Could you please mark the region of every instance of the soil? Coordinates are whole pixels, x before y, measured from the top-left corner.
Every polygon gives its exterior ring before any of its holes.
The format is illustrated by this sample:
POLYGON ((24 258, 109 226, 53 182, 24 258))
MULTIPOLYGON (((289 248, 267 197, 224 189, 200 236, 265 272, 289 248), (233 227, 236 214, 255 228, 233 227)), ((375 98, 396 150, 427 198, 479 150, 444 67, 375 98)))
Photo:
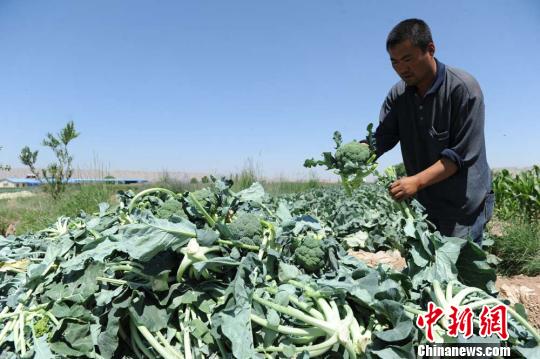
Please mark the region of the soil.
POLYGON ((540 330, 540 276, 530 277, 522 275, 510 277, 497 277, 496 286, 500 293, 501 297, 508 299, 513 304, 518 302, 524 305, 529 316, 528 321, 540 330))
POLYGON ((495 218, 493 218, 486 226, 486 228, 491 235, 498 237, 503 236, 504 232, 504 227, 505 223, 495 218))
POLYGON ((368 252, 361 250, 354 251, 350 250, 348 253, 358 258, 364 262, 371 267, 375 267, 380 264, 384 266, 389 266, 395 270, 400 271, 406 267, 406 263, 404 259, 397 250, 379 251, 374 253, 368 252))

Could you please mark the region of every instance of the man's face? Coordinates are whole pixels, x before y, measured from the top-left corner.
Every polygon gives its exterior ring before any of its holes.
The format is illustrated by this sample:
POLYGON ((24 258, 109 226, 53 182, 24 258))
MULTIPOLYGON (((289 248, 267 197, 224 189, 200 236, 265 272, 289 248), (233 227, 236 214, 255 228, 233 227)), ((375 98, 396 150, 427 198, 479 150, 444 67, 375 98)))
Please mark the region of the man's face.
POLYGON ((427 51, 423 52, 419 47, 413 45, 409 39, 402 42, 388 49, 393 68, 405 83, 410 86, 416 86, 428 77, 430 76, 431 66, 435 49, 433 43, 428 44, 427 51))

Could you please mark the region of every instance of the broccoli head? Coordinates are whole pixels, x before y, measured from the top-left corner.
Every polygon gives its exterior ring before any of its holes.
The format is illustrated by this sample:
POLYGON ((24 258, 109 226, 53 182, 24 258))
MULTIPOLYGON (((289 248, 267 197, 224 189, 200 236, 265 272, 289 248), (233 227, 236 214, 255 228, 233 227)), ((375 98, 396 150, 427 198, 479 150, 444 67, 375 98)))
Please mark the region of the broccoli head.
POLYGON ((341 145, 336 151, 335 155, 337 160, 343 163, 352 162, 356 164, 361 164, 366 162, 371 156, 370 148, 367 143, 362 143, 355 141, 351 141, 351 142, 341 145))
POLYGON ((294 257, 295 263, 305 270, 307 272, 315 272, 324 267, 326 260, 326 254, 323 247, 323 241, 314 237, 309 236, 305 238, 297 248, 294 253, 294 257))
POLYGON ((239 213, 234 219, 228 226, 228 228, 232 235, 234 240, 238 240, 245 244, 256 245, 260 245, 262 239, 263 229, 259 218, 257 215, 249 213, 239 213))
POLYGON ((170 219, 173 215, 183 217, 184 215, 183 207, 181 202, 175 199, 169 199, 162 204, 156 211, 156 217, 164 219, 170 219))
POLYGON ((262 238, 260 235, 256 235, 256 236, 250 238, 246 237, 243 237, 239 239, 239 242, 243 244, 252 246, 256 246, 260 247, 262 243, 262 238))
POLYGON ((341 178, 343 186, 348 196, 352 196, 352 192, 361 185, 366 177, 370 174, 374 172, 377 166, 376 159, 376 154, 373 152, 375 148, 375 142, 372 131, 373 124, 369 124, 367 128, 368 134, 366 141, 367 143, 352 141, 342 145, 342 137, 340 131, 335 131, 333 139, 336 144, 336 150, 334 154, 330 152, 323 152, 323 160, 307 159, 303 165, 308 168, 318 166, 325 166, 329 169, 334 169, 341 178))
POLYGON ((43 316, 33 324, 36 338, 38 338, 51 332, 49 329, 49 317, 45 316, 43 316))

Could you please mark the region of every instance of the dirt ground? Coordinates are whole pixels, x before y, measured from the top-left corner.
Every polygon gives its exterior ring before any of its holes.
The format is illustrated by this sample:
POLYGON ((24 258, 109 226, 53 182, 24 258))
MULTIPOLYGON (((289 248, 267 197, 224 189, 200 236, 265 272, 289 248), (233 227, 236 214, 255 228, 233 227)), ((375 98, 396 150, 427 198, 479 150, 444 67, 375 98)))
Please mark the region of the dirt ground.
POLYGON ((497 277, 496 286, 502 297, 507 298, 512 303, 516 303, 518 302, 524 305, 527 311, 529 322, 539 329, 540 329, 540 276, 530 277, 522 275, 510 277, 497 277))

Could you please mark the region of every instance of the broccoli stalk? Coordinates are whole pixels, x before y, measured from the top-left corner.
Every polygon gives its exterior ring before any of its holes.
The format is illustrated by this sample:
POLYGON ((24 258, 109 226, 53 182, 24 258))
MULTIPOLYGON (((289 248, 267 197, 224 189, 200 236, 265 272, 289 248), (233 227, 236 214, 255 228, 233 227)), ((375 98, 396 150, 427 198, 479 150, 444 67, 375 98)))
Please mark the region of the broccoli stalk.
MULTIPOLYGON (((352 310, 348 305, 344 303, 345 318, 341 318, 338 305, 332 300, 328 301, 317 291, 301 283, 292 280, 288 283, 300 288, 306 296, 314 298, 319 310, 313 308, 309 309, 305 303, 300 301, 293 295, 289 295, 289 302, 297 307, 281 305, 272 300, 263 298, 260 292, 253 295, 253 300, 263 306, 291 318, 295 321, 303 324, 301 328, 292 327, 287 325, 270 325, 267 320, 254 313, 250 314, 252 322, 272 331, 290 336, 296 342, 313 342, 319 338, 326 337, 323 342, 311 345, 292 347, 296 353, 307 351, 311 357, 322 355, 338 343, 344 347, 348 353, 350 358, 355 358, 359 349, 365 348, 370 341, 371 334, 363 331, 354 317, 352 310)), ((287 349, 282 346, 273 346, 267 347, 263 346, 255 349, 260 353, 276 353, 283 352, 287 349)), ((277 293, 274 288, 266 288, 265 291, 269 294, 277 293)))
MULTIPOLYGON (((206 247, 200 246, 196 239, 192 238, 185 247, 180 250, 184 256, 180 265, 177 272, 177 281, 179 282, 183 281, 183 277, 186 270, 194 263, 203 261, 208 260, 207 255, 208 253, 217 252, 222 249, 218 246, 206 247)), ((206 268, 203 272, 203 277, 208 275, 206 268)))
POLYGON ((173 192, 167 189, 161 188, 151 188, 140 192, 132 198, 127 208, 128 213, 131 213, 135 208, 137 203, 144 197, 150 194, 154 194, 158 193, 166 194, 173 198, 177 195, 173 192))
POLYGON ((216 227, 216 222, 214 218, 208 213, 202 204, 193 193, 188 193, 188 197, 192 202, 196 209, 205 219, 208 225, 212 228, 216 227))
MULTIPOLYGON (((412 221, 414 220, 414 216, 413 216, 409 207, 406 203, 405 201, 396 201, 397 204, 399 208, 405 217, 406 221, 412 221)), ((396 170, 394 166, 389 167, 385 169, 385 174, 386 178, 384 180, 388 183, 385 183, 389 186, 390 184, 398 179, 396 170)))

